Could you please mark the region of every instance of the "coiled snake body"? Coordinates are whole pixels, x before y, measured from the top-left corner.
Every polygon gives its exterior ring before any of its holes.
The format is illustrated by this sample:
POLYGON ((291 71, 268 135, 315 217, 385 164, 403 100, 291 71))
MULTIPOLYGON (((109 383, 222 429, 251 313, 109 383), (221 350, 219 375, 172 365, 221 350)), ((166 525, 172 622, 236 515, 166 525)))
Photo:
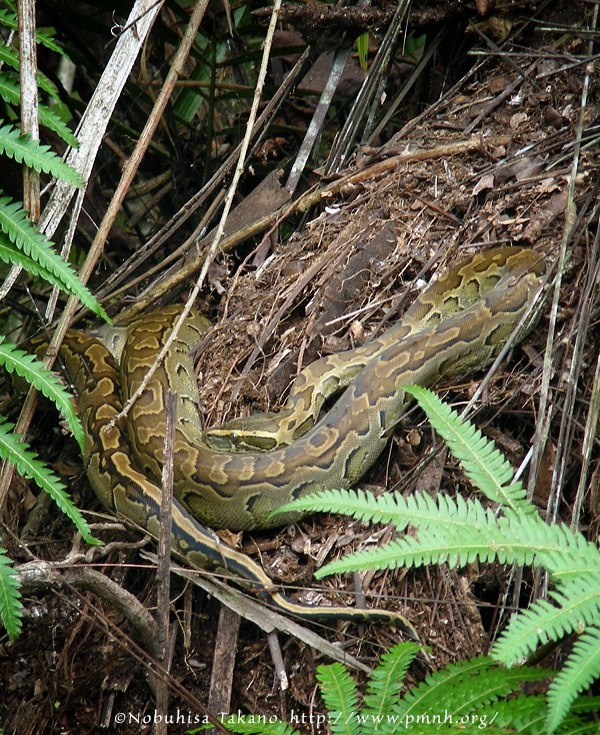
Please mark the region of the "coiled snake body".
POLYGON ((282 414, 266 414, 229 424, 204 434, 199 421, 197 389, 190 352, 206 327, 196 313, 188 319, 163 364, 156 371, 128 417, 126 430, 119 424, 106 428, 122 408, 122 400, 134 391, 167 338, 180 309, 172 306, 143 316, 130 326, 119 367, 106 347, 96 337, 80 332, 70 331, 60 351, 79 396, 79 408, 85 435, 84 460, 90 482, 104 505, 157 535, 159 526, 160 489, 155 481, 160 479, 164 434, 164 401, 168 386, 178 393, 176 433, 172 547, 195 565, 230 570, 253 583, 275 607, 310 618, 337 617, 395 620, 411 631, 411 626, 395 613, 351 608, 312 607, 296 603, 272 589, 272 581, 255 562, 224 543, 206 526, 243 530, 280 525, 297 519, 299 514, 270 515, 273 510, 295 498, 326 488, 347 488, 357 482, 384 449, 390 429, 404 412, 405 397, 399 386, 411 384, 431 385, 437 378, 488 366, 515 328, 540 285, 545 269, 545 262, 532 250, 508 247, 493 249, 451 269, 415 301, 398 324, 364 347, 320 359, 299 374, 282 414), (345 391, 323 418, 316 420, 325 397, 348 385, 345 391), (258 444, 275 446, 268 451, 232 451, 231 443, 251 444, 255 434, 258 444))

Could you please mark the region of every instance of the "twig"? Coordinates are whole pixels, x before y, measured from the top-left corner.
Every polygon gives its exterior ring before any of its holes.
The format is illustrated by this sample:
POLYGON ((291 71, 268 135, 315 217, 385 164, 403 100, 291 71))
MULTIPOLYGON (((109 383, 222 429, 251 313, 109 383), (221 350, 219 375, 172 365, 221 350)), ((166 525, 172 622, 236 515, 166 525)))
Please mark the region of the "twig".
POLYGON ((365 142, 367 145, 377 138, 385 128, 403 100, 410 91, 430 61, 446 34, 446 29, 443 28, 435 37, 424 51, 424 54, 406 82, 403 85, 396 98, 392 101, 383 117, 378 123, 375 129, 369 135, 365 142))
POLYGON ((33 561, 16 566, 15 571, 22 588, 23 594, 30 594, 34 591, 53 589, 59 589, 64 586, 72 586, 88 590, 109 602, 134 626, 148 654, 154 657, 156 645, 156 623, 150 612, 143 606, 135 596, 102 573, 85 567, 65 568, 59 562, 33 561))
MULTIPOLYGON (((165 431, 163 452, 162 485, 160 512, 160 524, 158 550, 157 581, 157 649, 156 656, 158 663, 169 672, 168 652, 170 605, 170 569, 174 459, 174 447, 177 401, 177 393, 169 389, 165 398, 165 431)), ((164 717, 168 710, 168 688, 163 681, 159 679, 156 692, 157 710, 162 717, 157 728, 157 735, 166 735, 166 721, 164 717)))
MULTIPOLYGON (((35 4, 35 0, 19 0, 18 5, 19 29, 19 60, 21 127, 22 133, 27 134, 34 140, 39 141, 38 101, 35 4)), ((40 205, 39 174, 34 169, 23 165, 24 206, 33 222, 37 222, 40 215, 40 205)))
POLYGON ((278 637, 276 631, 273 631, 267 635, 268 643, 276 673, 280 683, 281 692, 287 690, 289 686, 289 683, 278 637))
POLYGON ((147 651, 154 652, 156 642, 156 624, 151 615, 135 597, 98 572, 88 569, 60 570, 51 562, 36 562, 21 565, 15 569, 24 590, 29 592, 50 589, 56 593, 57 588, 67 584, 72 589, 82 588, 90 590, 112 603, 136 628, 143 638, 147 650, 141 648, 121 631, 118 627, 87 599, 77 592, 80 599, 74 603, 70 598, 59 594, 66 603, 72 605, 76 610, 78 615, 86 618, 104 631, 108 628, 109 632, 129 654, 138 661, 152 674, 159 676, 167 682, 170 689, 201 714, 203 721, 212 725, 220 735, 231 735, 229 730, 210 712, 206 706, 189 692, 187 688, 161 667, 147 651))
POLYGON ((576 494, 573 506, 572 517, 570 526, 571 530, 576 531, 579 527, 579 519, 583 502, 588 490, 588 477, 594 443, 600 412, 600 351, 597 357, 596 368, 591 393, 590 403, 585 426, 582 450, 582 459, 581 470, 576 494))
MULTIPOLYGON (((220 611, 218 626, 214 648, 208 704, 209 710, 213 712, 230 712, 232 687, 238 644, 238 640, 241 618, 237 613, 226 606, 222 605, 220 611)), ((214 730, 207 731, 207 735, 214 735, 214 730)))
POLYGON ((337 49, 334 55, 330 74, 324 87, 318 104, 316 108, 287 181, 286 185, 291 192, 295 191, 306 164, 325 122, 326 116, 343 73, 350 53, 350 48, 337 49))
POLYGON ((366 110, 373 98, 378 87, 382 72, 388 66, 391 54, 402 25, 410 7, 410 2, 406 0, 400 0, 372 64, 343 127, 335 140, 328 158, 325 169, 328 174, 334 173, 340 170, 346 161, 349 151, 366 110))
MULTIPOLYGON (((272 609, 240 592, 216 580, 212 580, 177 565, 173 563, 172 570, 195 585, 203 589, 210 595, 268 633, 277 630, 295 637, 329 657, 351 668, 363 671, 367 674, 371 672, 370 667, 314 632, 272 609)), ((148 553, 142 553, 143 557, 155 562, 156 557, 148 553)))
MULTIPOLYGON (((568 260, 567 247, 571 240, 573 225, 576 219, 576 209, 574 201, 582 134, 585 125, 586 103, 593 66, 591 63, 587 68, 582 93, 582 99, 568 187, 568 200, 559 254, 558 265, 554 289, 544 361, 538 413, 528 485, 528 498, 533 496, 541 459, 548 435, 554 408, 553 402, 548 406, 550 380, 552 375, 551 357, 555 334, 559 300, 563 274, 568 260)), ((549 498, 547 520, 555 520, 557 509, 556 498, 560 489, 555 482, 555 476, 553 472, 552 494, 549 498)), ((540 593, 540 575, 536 574, 534 597, 538 597, 540 593)), ((598 6, 594 5, 593 24, 596 27, 598 16, 598 6)), ((515 599, 519 595, 518 585, 515 589, 515 599)))
MULTIPOLYGON (((20 88, 21 132, 29 135, 32 140, 39 141, 38 100, 36 38, 35 0, 19 0, 18 8, 19 70, 20 88)), ((27 166, 23 162, 23 198, 24 208, 28 211, 30 219, 35 223, 39 219, 40 213, 39 175, 34 169, 27 166)), ((22 271, 22 265, 11 267, 0 290, 0 301, 4 299, 13 286, 22 271)))
MULTIPOLYGON (((202 189, 183 205, 159 231, 108 279, 105 284, 96 294, 100 300, 113 295, 109 289, 120 283, 148 257, 162 245, 213 195, 222 184, 240 154, 242 144, 240 143, 232 152, 223 164, 202 189)), ((264 131, 270 120, 280 108, 290 91, 306 71, 310 58, 310 50, 307 48, 266 106, 253 127, 253 135, 254 145, 258 145, 264 131)))
MULTIPOLYGON (((317 189, 312 189, 293 201, 285 204, 277 210, 265 216, 222 240, 220 244, 220 252, 228 252, 241 243, 294 214, 301 214, 318 205, 326 198, 335 197, 346 188, 393 170, 401 165, 418 161, 424 161, 461 154, 482 148, 484 144, 492 146, 508 145, 511 139, 506 136, 490 136, 484 139, 475 135, 463 141, 415 151, 396 153, 392 150, 390 157, 373 163, 333 181, 324 183, 317 189)), ((128 319, 141 312, 148 306, 175 289, 194 274, 206 262, 206 258, 199 257, 181 265, 180 269, 170 278, 159 283, 140 300, 126 310, 128 319)))
POLYGON ((111 421, 112 426, 119 420, 125 417, 135 402, 142 393, 157 368, 161 364, 189 314, 192 307, 201 289, 210 265, 216 256, 238 183, 241 177, 257 114, 258 108, 264 85, 271 45, 277 20, 277 13, 282 0, 275 0, 270 24, 266 35, 261 66, 258 76, 256 87, 245 136, 241 146, 240 155, 232 181, 226 197, 223 213, 210 248, 198 278, 184 306, 180 315, 163 347, 136 390, 127 401, 118 416, 111 421))

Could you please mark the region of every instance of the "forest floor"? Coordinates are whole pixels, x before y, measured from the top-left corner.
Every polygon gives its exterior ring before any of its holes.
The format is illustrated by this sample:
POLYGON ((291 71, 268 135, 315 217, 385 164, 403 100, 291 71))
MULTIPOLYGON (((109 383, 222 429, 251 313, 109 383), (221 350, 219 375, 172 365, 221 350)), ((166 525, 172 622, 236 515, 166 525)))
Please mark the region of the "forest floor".
MULTIPOLYGON (((433 277, 475 253, 498 245, 532 246, 562 276, 551 348, 554 412, 534 483, 534 499, 540 510, 569 524, 580 477, 583 436, 597 362, 600 251, 597 226, 600 201, 598 139, 600 101, 597 78, 585 76, 589 39, 564 30, 572 21, 573 3, 555 2, 511 44, 509 54, 486 51, 472 57, 473 65, 453 87, 378 146, 365 149, 339 176, 312 181, 323 190, 322 204, 286 242, 266 241, 221 255, 211 267, 202 305, 214 323, 197 356, 201 404, 208 425, 259 411, 276 409, 299 368, 324 354, 352 348, 394 323, 433 277), (552 477, 560 459, 560 481, 552 477)), ((433 566, 368 574, 357 586, 345 575, 314 583, 313 572, 327 560, 386 541, 394 529, 370 526, 343 516, 315 515, 280 531, 254 533, 236 541, 299 601, 315 604, 353 604, 358 590, 372 606, 398 610, 413 623, 436 668, 487 653, 511 611, 510 570, 493 563, 454 568, 433 566)), ((146 670, 129 641, 133 629, 110 604, 84 592, 66 588, 25 599, 27 615, 23 636, 0 659, 0 681, 5 682, 0 709, 5 733, 104 732, 101 721, 111 722, 118 711, 150 715, 155 710, 146 670)), ((316 690, 315 669, 328 658, 291 636, 279 636, 290 688, 281 692, 265 633, 251 622, 241 621, 230 710, 270 715, 290 721, 303 733, 315 733, 315 717, 326 712, 316 690)), ((518 468, 534 441, 551 308, 548 304, 537 326, 498 368, 471 418, 518 468)), ((475 490, 417 410, 403 418, 386 450, 360 486, 375 492, 473 494, 475 490)), ((195 702, 207 702, 220 605, 176 576, 171 588, 175 641, 171 674, 188 695, 172 694, 168 712, 196 713, 195 702)), ((339 621, 314 629, 369 666, 403 636, 395 627, 339 621)), ((113 578, 151 609, 156 603, 153 567, 132 546, 141 536, 128 530, 117 537, 124 542, 99 566, 115 565, 113 578)), ((91 497, 75 446, 63 447, 52 465, 64 474, 80 507, 101 508, 91 497)), ((35 540, 39 553, 55 559, 69 550, 69 524, 52 510, 35 540)), ((589 486, 577 524, 595 539, 600 523, 598 445, 589 469, 589 486)), ((456 409, 464 406, 484 375, 476 372, 436 384, 436 391, 456 409)), ((409 672, 408 683, 417 683, 433 669, 420 661, 409 672)), ((528 604, 533 576, 526 571, 520 601, 528 604)), ((131 723, 118 728, 123 735, 149 731, 131 723)), ((563 653, 558 648, 543 666, 558 667, 563 653)), ((187 732, 190 721, 169 727, 170 733, 187 732)), ((364 672, 352 674, 364 682, 364 672)))

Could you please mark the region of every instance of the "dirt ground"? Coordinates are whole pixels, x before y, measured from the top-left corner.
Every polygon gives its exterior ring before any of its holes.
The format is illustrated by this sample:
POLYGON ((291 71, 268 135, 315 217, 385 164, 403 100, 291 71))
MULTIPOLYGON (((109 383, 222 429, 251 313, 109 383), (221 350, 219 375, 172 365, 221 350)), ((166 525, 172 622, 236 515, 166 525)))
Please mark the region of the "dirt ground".
MULTIPOLYGON (((213 263, 200 305, 214 321, 197 358, 200 395, 207 426, 257 411, 276 409, 298 370, 322 354, 353 348, 397 321, 426 283, 454 263, 492 246, 513 244, 534 248, 553 268, 562 268, 562 281, 554 315, 549 303, 533 332, 500 365, 471 418, 519 468, 535 435, 544 352, 551 316, 557 323, 551 350, 554 413, 535 488, 535 500, 543 514, 553 502, 553 473, 560 458, 563 469, 558 517, 569 524, 581 469, 582 439, 596 368, 598 338, 598 229, 598 77, 585 77, 589 38, 564 31, 563 24, 571 24, 572 4, 556 2, 512 44, 506 57, 486 49, 457 85, 407 123, 392 139, 363 152, 343 174, 345 180, 288 240, 230 252, 213 263)), ((0 653, 0 716, 6 733, 106 732, 118 712, 153 713, 154 703, 132 625, 104 599, 68 585, 26 597, 24 635, 0 653)), ((322 564, 348 552, 378 544, 393 533, 391 528, 369 526, 348 518, 316 515, 276 532, 258 532, 235 540, 298 600, 316 604, 351 604, 360 589, 370 605, 397 610, 410 620, 429 648, 434 668, 487 652, 510 613, 510 570, 496 564, 472 564, 464 568, 427 567, 366 575, 359 583, 344 575, 317 584, 311 574, 322 564)), ((281 692, 265 634, 251 622, 242 621, 237 644, 233 696, 229 709, 290 719, 301 733, 316 733, 313 717, 326 711, 316 689, 315 668, 328 658, 288 634, 278 636, 290 688, 281 692)), ((383 455, 360 485, 378 494, 388 491, 473 494, 475 490, 417 410, 404 417, 383 455)), ((197 713, 196 702, 207 703, 220 605, 176 575, 171 588, 174 647, 171 675, 181 687, 171 695, 170 712, 197 713)), ((139 532, 124 528, 104 531, 102 537, 118 544, 92 567, 108 574, 152 611, 156 603, 154 567, 138 553, 139 532)), ((337 621, 314 629, 369 666, 403 635, 392 626, 337 621)), ((55 438, 53 466, 65 476, 79 506, 106 516, 89 490, 74 443, 55 438)), ((69 552, 71 528, 52 507, 28 543, 41 558, 57 559, 69 552)), ((598 442, 596 438, 579 525, 592 539, 599 529, 598 442)), ((436 391, 456 409, 464 406, 484 375, 478 372, 437 384, 436 391)), ((420 661, 409 672, 408 683, 419 682, 431 669, 420 661)), ((520 602, 526 606, 531 589, 531 571, 526 571, 520 602)), ((152 731, 130 723, 114 729, 123 734, 152 731)), ((558 667, 564 653, 558 648, 544 666, 558 667)), ((187 732, 188 721, 169 727, 169 733, 187 732)), ((15 511, 15 532, 25 518, 15 511)))

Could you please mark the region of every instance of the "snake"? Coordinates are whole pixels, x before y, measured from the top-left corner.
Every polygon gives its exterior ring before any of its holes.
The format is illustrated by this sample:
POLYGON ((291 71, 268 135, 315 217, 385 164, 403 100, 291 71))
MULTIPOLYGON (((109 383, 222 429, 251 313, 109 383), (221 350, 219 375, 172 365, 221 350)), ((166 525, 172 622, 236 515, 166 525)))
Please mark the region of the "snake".
POLYGON ((135 319, 117 339, 115 331, 69 331, 59 353, 77 393, 84 434, 84 465, 91 485, 102 504, 158 537, 160 523, 161 477, 165 431, 165 403, 168 390, 177 392, 176 411, 171 548, 193 566, 234 573, 278 610, 307 619, 379 620, 395 623, 414 638, 414 628, 400 613, 372 608, 302 604, 281 593, 257 562, 220 539, 214 529, 225 528, 236 531, 271 528, 299 520, 301 512, 272 513, 286 503, 320 490, 354 486, 380 456, 409 401, 402 385, 431 386, 437 379, 488 367, 515 329, 522 340, 535 318, 524 319, 541 286, 546 270, 545 259, 532 249, 507 245, 479 253, 450 269, 420 294, 398 322, 374 340, 352 350, 322 357, 303 370, 296 378, 281 412, 268 412, 206 430, 202 426, 192 352, 207 329, 207 322, 195 309, 190 312, 167 353, 125 419, 119 418, 124 402, 136 391, 173 329, 182 309, 179 305, 163 307, 135 319), (320 417, 325 401, 341 391, 335 403, 320 417))

